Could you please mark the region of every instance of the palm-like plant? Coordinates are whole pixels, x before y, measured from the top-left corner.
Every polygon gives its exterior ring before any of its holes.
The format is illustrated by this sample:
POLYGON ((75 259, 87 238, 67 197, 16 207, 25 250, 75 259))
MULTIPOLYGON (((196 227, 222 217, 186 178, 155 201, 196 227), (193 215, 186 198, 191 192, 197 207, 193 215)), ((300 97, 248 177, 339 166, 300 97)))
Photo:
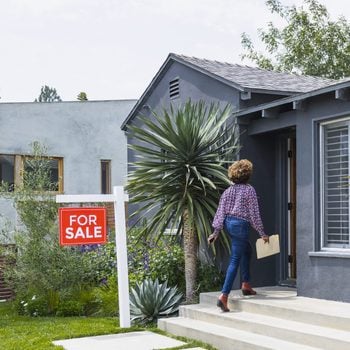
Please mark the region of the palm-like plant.
POLYGON ((178 233, 183 233, 185 260, 186 301, 193 301, 197 274, 197 263, 198 243, 206 243, 206 238, 211 232, 211 222, 216 209, 221 191, 228 186, 227 171, 223 163, 232 161, 238 148, 235 128, 232 123, 228 127, 228 120, 231 114, 229 106, 221 110, 218 105, 206 106, 204 102, 193 103, 189 100, 186 104, 176 110, 171 106, 169 111, 165 110, 160 115, 152 111, 152 119, 139 116, 142 126, 133 125, 129 127, 130 136, 135 139, 138 143, 130 146, 136 153, 137 161, 133 163, 133 170, 129 173, 127 189, 131 198, 131 202, 139 204, 140 208, 133 214, 141 218, 146 216, 149 220, 142 233, 162 234, 166 228, 176 229, 178 233))

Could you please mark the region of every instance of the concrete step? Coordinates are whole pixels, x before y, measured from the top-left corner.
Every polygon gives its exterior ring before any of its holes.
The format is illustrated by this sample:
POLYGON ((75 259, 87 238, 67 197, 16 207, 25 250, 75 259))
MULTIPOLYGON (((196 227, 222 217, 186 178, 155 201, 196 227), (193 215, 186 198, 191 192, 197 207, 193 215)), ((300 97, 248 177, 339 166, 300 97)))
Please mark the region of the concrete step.
POLYGON ((202 321, 219 325, 279 339, 329 350, 333 350, 335 347, 339 350, 346 350, 350 349, 350 332, 324 327, 312 325, 280 318, 254 313, 243 311, 235 311, 227 313, 222 313, 217 307, 203 304, 201 305, 188 305, 180 307, 180 316, 189 319, 202 321))
MULTIPOLYGON (((270 316, 317 326, 328 327, 345 331, 350 331, 350 303, 337 302, 296 296, 296 291, 291 288, 271 287, 256 288, 258 294, 255 296, 242 297, 239 291, 232 291, 229 297, 229 308, 233 311, 242 311, 270 316)), ((200 296, 200 305, 215 305, 220 292, 212 292, 210 293, 202 293, 200 296)))
POLYGON ((158 319, 158 327, 163 330, 173 334, 199 340, 211 345, 220 350, 294 350, 314 350, 319 348, 313 347, 306 345, 298 344, 291 342, 264 335, 256 334, 225 326, 221 326, 213 323, 182 317, 175 317, 177 318, 158 319))

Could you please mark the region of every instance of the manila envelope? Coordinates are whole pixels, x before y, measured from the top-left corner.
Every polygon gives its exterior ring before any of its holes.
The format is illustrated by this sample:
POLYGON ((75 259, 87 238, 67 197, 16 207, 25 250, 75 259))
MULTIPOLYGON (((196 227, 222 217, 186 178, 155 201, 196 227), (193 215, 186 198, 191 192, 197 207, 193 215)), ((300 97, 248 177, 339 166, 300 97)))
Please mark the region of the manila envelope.
POLYGON ((263 258, 272 255, 280 253, 279 236, 280 235, 277 234, 269 236, 269 243, 265 243, 262 238, 260 238, 256 241, 256 245, 257 259, 263 258))

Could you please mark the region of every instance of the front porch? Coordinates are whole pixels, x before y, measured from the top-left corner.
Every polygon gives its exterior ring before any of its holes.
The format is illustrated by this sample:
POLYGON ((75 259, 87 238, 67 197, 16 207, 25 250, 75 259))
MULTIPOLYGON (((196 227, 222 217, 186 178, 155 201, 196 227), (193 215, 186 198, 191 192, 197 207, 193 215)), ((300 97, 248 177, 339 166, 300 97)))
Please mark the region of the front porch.
POLYGON ((220 350, 257 349, 293 350, 330 349, 350 349, 350 304, 311 298, 298 297, 296 289, 285 287, 264 287, 256 289, 258 293, 255 297, 242 297, 240 291, 232 291, 229 298, 230 313, 222 313, 216 306, 216 302, 219 292, 203 293, 200 297, 200 304, 182 306, 178 318, 159 319, 158 327, 175 335, 196 339, 210 344, 220 350))

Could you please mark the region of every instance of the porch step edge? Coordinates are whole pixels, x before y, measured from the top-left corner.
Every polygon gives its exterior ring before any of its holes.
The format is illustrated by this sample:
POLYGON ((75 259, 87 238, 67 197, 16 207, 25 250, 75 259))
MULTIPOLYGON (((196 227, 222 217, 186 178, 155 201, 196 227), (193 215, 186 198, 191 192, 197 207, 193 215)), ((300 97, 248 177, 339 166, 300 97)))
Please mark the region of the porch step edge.
POLYGON ((218 308, 201 305, 187 305, 180 307, 180 316, 192 319, 242 330, 256 334, 264 335, 283 340, 291 341, 300 344, 309 345, 325 349, 332 350, 335 348, 345 350, 350 349, 350 332, 299 322, 289 320, 271 316, 241 311, 233 311, 226 313, 222 313, 218 308))
MULTIPOLYGON (((313 324, 319 326, 329 327, 350 332, 350 303, 339 302, 302 297, 291 294, 273 294, 270 287, 256 289, 258 293, 256 296, 246 297, 242 297, 238 291, 232 291, 228 300, 229 309, 234 310, 243 311, 260 314, 292 320, 297 322, 301 322, 313 324)), ((200 305, 215 305, 220 292, 212 292, 208 293, 200 293, 200 305)))
POLYGON ((255 334, 248 332, 197 320, 194 320, 182 317, 175 318, 159 319, 158 322, 158 327, 163 330, 175 335, 199 340, 211 345, 221 350, 282 350, 280 349, 287 350, 314 350, 319 348, 278 339, 263 335, 255 334))

